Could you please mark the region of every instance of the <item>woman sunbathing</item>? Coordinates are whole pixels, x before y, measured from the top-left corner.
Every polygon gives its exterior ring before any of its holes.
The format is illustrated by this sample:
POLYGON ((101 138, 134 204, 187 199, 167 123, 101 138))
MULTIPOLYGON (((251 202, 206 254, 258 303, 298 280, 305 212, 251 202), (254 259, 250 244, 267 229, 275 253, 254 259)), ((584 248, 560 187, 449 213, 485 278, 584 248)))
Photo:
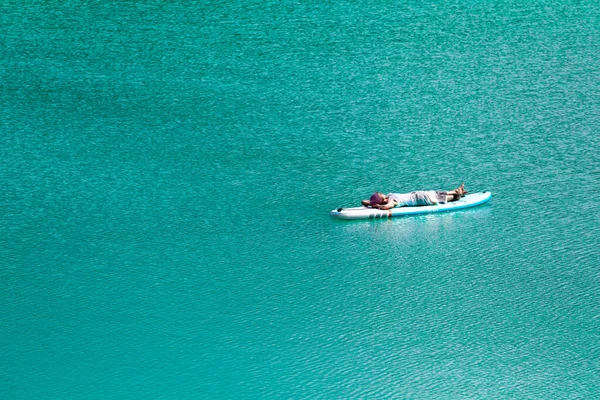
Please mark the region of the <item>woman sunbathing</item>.
POLYGON ((464 188, 464 182, 459 187, 453 190, 447 191, 432 190, 426 191, 414 191, 406 194, 390 193, 387 196, 380 192, 374 193, 369 200, 361 200, 362 206, 386 210, 396 207, 409 206, 418 206, 442 204, 460 199, 464 195, 468 193, 464 188))

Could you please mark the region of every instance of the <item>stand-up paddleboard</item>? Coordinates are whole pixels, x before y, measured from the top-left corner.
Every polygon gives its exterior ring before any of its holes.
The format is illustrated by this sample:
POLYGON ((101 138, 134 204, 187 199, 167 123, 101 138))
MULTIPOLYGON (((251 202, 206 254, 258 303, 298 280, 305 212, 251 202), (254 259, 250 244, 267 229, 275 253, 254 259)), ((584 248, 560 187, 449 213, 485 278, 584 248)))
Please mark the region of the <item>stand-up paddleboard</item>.
POLYGON ((338 219, 368 219, 389 218, 403 216, 424 214, 453 211, 478 206, 487 202, 492 198, 491 192, 486 191, 484 192, 470 193, 465 195, 459 200, 437 205, 421 206, 410 206, 398 207, 387 210, 381 210, 367 207, 341 208, 330 212, 331 216, 338 219))

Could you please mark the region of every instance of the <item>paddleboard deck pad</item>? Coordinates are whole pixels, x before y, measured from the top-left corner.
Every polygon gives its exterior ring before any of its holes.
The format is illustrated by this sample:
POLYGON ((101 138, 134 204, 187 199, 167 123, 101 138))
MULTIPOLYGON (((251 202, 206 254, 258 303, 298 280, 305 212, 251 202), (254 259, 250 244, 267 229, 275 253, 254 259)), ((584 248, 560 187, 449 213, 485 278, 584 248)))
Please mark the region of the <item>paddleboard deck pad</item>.
POLYGON ((344 219, 348 220, 359 219, 383 219, 395 217, 425 214, 454 211, 474 207, 487 203, 492 197, 491 191, 470 193, 463 196, 461 199, 443 204, 424 206, 397 207, 389 210, 382 210, 365 207, 341 208, 330 212, 331 216, 338 219, 344 219))

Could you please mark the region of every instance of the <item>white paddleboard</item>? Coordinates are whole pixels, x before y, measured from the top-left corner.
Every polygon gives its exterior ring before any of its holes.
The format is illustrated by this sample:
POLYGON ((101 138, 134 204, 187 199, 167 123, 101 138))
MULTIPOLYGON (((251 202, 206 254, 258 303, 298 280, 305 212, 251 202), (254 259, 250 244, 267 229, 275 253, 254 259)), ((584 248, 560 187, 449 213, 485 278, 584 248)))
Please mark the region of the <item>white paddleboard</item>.
POLYGON ((493 197, 490 191, 471 193, 465 195, 459 200, 437 205, 422 206, 398 207, 387 210, 382 210, 365 207, 341 208, 330 212, 331 216, 338 219, 368 219, 389 218, 403 216, 424 214, 453 211, 478 206, 487 202, 493 197))

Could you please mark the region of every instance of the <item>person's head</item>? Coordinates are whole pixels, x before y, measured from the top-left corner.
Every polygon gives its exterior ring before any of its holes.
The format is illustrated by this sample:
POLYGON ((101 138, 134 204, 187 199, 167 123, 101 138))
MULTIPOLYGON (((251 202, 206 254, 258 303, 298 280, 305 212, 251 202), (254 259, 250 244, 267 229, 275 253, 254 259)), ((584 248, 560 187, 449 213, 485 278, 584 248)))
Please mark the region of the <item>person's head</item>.
POLYGON ((386 202, 386 197, 383 193, 379 192, 375 192, 370 198, 369 203, 370 201, 371 206, 373 206, 383 204, 386 202))

